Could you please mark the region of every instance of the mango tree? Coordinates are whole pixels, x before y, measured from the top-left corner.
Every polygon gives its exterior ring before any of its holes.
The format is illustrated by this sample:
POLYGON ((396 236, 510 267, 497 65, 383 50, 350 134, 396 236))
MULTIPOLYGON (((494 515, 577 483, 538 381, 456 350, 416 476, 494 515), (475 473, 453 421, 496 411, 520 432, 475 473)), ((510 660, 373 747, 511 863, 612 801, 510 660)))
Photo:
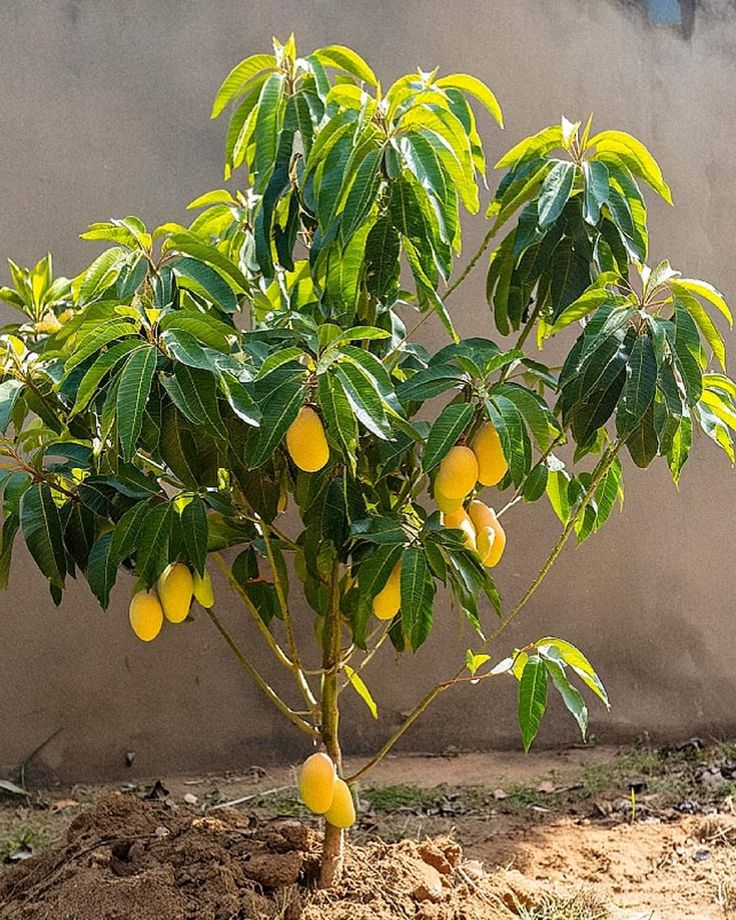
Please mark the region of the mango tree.
POLYGON ((104 609, 120 571, 128 574, 131 626, 144 641, 189 616, 193 596, 256 685, 315 748, 300 782, 305 802, 326 818, 320 885, 329 886, 339 877, 344 829, 356 816, 349 787, 380 761, 435 699, 452 687, 499 678, 518 680, 518 715, 525 749, 537 733, 551 685, 585 732, 589 712, 574 678, 608 706, 606 691, 584 654, 564 639, 546 636, 501 656, 498 640, 538 587, 571 536, 580 543, 601 528, 623 495, 623 453, 642 469, 662 457, 677 484, 696 432, 703 432, 733 460, 736 384, 727 377, 719 314, 730 324, 730 311, 716 288, 661 264, 648 268, 647 210, 642 187, 671 203, 670 190, 649 151, 630 134, 563 120, 516 144, 494 164, 504 173, 494 194, 486 196, 486 158, 479 130, 502 125, 501 109, 489 87, 471 75, 416 71, 383 89, 368 64, 348 47, 330 46, 299 57, 293 37, 236 65, 215 95, 213 118, 230 109, 225 154, 226 187, 206 193, 188 206, 198 213, 188 226, 167 222, 150 231, 136 216, 94 223, 82 236, 109 246, 75 279, 53 278, 50 255, 28 270, 9 262, 12 284, 0 296, 21 315, 2 330, 0 400, 2 523, 0 579, 7 586, 14 540, 19 531, 58 605, 69 579, 82 575, 104 609), (355 692, 378 714, 366 669, 383 645, 414 653, 429 639, 436 610, 449 606, 477 636, 451 673, 429 691, 361 769, 343 775, 338 718, 344 691, 355 692), (502 603, 492 573, 521 548, 506 540, 506 524, 521 503, 548 500, 562 530, 539 573, 515 602, 502 603), (256 628, 276 663, 293 677, 294 697, 278 693, 216 610, 210 567, 220 572, 256 628), (487 264, 487 312, 472 304, 478 336, 461 340, 456 330, 459 286, 480 265, 487 264), (465 217, 479 213, 483 196, 488 228, 481 246, 455 275, 465 217), (416 336, 430 316, 440 319, 448 344, 431 353, 416 336), (567 353, 561 366, 545 365, 542 344, 559 335, 567 353))

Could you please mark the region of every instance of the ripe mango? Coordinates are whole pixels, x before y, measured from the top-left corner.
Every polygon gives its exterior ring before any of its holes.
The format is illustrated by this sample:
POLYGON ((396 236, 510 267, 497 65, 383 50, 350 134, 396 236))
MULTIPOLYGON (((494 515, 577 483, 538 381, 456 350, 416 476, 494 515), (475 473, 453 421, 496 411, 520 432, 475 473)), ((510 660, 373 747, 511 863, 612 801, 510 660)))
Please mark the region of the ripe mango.
POLYGON ((195 571, 192 577, 194 597, 203 608, 210 608, 214 606, 215 600, 211 575, 206 569, 202 577, 195 571))
POLYGON ((348 828, 355 822, 356 818, 355 806, 349 786, 341 779, 337 779, 335 784, 333 800, 329 808, 325 814, 325 818, 328 823, 338 828, 348 828))
POLYGON ((441 462, 435 482, 435 491, 440 493, 448 499, 463 499, 475 486, 478 480, 478 461, 473 451, 468 447, 456 445, 448 453, 441 462))
POLYGON ((480 529, 477 534, 476 545, 478 555, 482 563, 486 565, 488 560, 491 556, 493 545, 495 538, 495 530, 490 526, 485 526, 480 529))
POLYGON ((325 466, 329 458, 329 448, 320 416, 311 407, 303 406, 286 432, 286 444, 289 454, 297 467, 306 472, 316 472, 325 466))
POLYGON ((400 607, 400 588, 401 560, 399 560, 394 567, 388 578, 386 583, 379 593, 374 597, 372 606, 373 612, 378 619, 383 620, 391 620, 396 614, 400 607))
POLYGON ((435 484, 434 493, 434 498, 439 510, 446 513, 456 511, 462 507, 463 498, 451 499, 444 495, 435 484))
POLYGON ((323 814, 328 811, 332 804, 337 781, 335 765, 329 756, 325 753, 316 753, 307 758, 302 767, 299 778, 299 794, 305 805, 314 813, 323 814))
POLYGON ((479 500, 472 500, 468 506, 468 510, 471 520, 478 531, 489 526, 494 532, 494 539, 488 556, 484 561, 484 566, 493 567, 498 564, 504 552, 506 543, 506 534, 492 509, 479 500))
POLYGON ((490 422, 485 422, 479 429, 472 441, 471 447, 477 459, 479 471, 478 480, 483 486, 493 486, 500 482, 508 470, 508 463, 503 453, 499 435, 494 425, 490 422))
POLYGON ((476 532, 472 521, 462 506, 458 510, 443 514, 441 519, 444 526, 450 528, 459 529, 464 533, 466 548, 476 551, 476 532))
POLYGON ((156 595, 143 590, 132 597, 129 607, 129 618, 130 624, 136 636, 142 641, 149 642, 156 638, 162 628, 164 617, 161 605, 156 595))
POLYGON ((166 619, 173 623, 180 623, 188 616, 193 593, 193 582, 192 575, 187 566, 179 562, 168 565, 158 579, 158 593, 166 619))

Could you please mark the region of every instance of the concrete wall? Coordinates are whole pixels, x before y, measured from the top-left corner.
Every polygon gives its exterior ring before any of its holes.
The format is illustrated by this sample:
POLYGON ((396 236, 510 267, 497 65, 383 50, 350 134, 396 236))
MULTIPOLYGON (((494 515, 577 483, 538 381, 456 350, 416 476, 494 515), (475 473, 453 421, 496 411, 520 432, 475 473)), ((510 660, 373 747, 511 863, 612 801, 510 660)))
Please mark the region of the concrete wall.
MULTIPOLYGON (((183 204, 219 183, 224 124, 208 122, 210 100, 221 78, 236 61, 295 29, 302 50, 337 41, 354 46, 370 60, 385 82, 414 65, 475 73, 489 82, 505 107, 505 134, 483 122, 490 157, 565 113, 573 119, 595 112, 597 126, 627 129, 651 145, 675 191, 676 210, 654 205, 652 213, 653 260, 666 256, 689 274, 712 279, 736 302, 736 269, 732 254, 736 188, 733 178, 736 17, 729 2, 701 4, 688 28, 652 28, 638 2, 607 0, 288 0, 258 4, 244 0, 35 0, 3 0, 0 33, 0 253, 27 265, 51 248, 59 272, 75 274, 97 251, 77 237, 89 221, 133 213, 152 224, 183 217, 183 204)), ((627 509, 578 551, 570 548, 497 652, 549 632, 567 637, 587 650, 607 681, 614 707, 610 715, 592 705, 594 732, 601 738, 727 733, 736 729, 733 513, 736 479, 720 451, 698 442, 678 495, 661 467, 645 475, 627 468, 627 509)), ((128 590, 124 576, 107 613, 98 611, 83 585, 73 585, 57 611, 21 547, 17 554, 10 590, 0 602, 0 765, 16 764, 53 731, 61 730, 42 755, 47 768, 69 778, 122 775, 127 751, 136 751, 133 773, 235 767, 301 753, 307 745, 265 705, 202 617, 145 648, 132 637, 125 618, 128 590)), ((400 669, 388 651, 367 675, 381 706, 381 722, 375 725, 356 701, 342 722, 349 749, 367 749, 385 734, 437 676, 454 668, 471 636, 440 603, 431 643, 400 669)), ((405 740, 415 750, 518 744, 511 679, 448 694, 405 740)), ((559 531, 549 509, 521 506, 509 522, 509 548, 498 580, 507 602, 517 597, 559 531)), ((454 303, 463 334, 491 333, 480 273, 454 303)), ((541 741, 573 740, 573 726, 555 704, 541 741)), ((250 643, 248 625, 233 606, 230 624, 250 643)), ((483 231, 481 220, 467 234, 467 252, 483 231)))

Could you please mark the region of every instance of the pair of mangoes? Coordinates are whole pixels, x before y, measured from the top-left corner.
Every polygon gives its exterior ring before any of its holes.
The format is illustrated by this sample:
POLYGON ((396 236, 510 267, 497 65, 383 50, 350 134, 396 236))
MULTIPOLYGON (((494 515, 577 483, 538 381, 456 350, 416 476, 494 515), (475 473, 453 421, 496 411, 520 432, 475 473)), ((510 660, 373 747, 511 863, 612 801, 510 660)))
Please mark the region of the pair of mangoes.
POLYGON ((192 573, 187 566, 179 562, 175 562, 166 567, 157 582, 157 591, 141 591, 134 594, 129 605, 129 619, 131 627, 138 638, 146 642, 154 640, 160 632, 165 618, 172 623, 181 623, 188 615, 193 596, 203 607, 208 608, 214 606, 214 593, 211 577, 207 570, 201 577, 196 571, 192 573))
POLYGON ((468 503, 467 509, 461 505, 458 509, 442 513, 442 522, 446 527, 460 529, 464 534, 466 546, 477 553, 482 563, 487 567, 493 567, 498 564, 503 554, 506 543, 505 532, 494 511, 477 498, 468 503))
POLYGON ((508 471, 508 464, 503 452, 498 432, 492 422, 486 422, 481 425, 469 446, 455 444, 441 461, 434 485, 434 495, 438 508, 445 513, 456 511, 461 508, 465 499, 476 487, 478 483, 485 487, 497 485, 508 471))
POLYGON ((335 765, 328 754, 321 752, 312 755, 303 763, 299 778, 299 791, 302 801, 313 813, 322 815, 329 824, 339 828, 349 828, 356 820, 355 808, 350 788, 344 780, 338 777, 335 765))

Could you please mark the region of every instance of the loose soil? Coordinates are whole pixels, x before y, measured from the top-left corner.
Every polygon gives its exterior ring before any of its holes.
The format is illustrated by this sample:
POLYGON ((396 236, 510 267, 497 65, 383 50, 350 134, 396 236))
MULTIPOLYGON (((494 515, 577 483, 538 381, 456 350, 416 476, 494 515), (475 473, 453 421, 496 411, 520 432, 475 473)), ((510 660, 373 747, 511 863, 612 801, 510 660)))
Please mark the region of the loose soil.
POLYGON ((520 917, 530 920, 709 920, 736 916, 736 746, 721 744, 706 750, 696 738, 681 746, 656 750, 646 747, 616 751, 596 747, 522 757, 514 754, 465 754, 389 758, 359 791, 360 820, 350 837, 343 885, 329 893, 314 890, 320 832, 295 798, 292 769, 265 771, 256 767, 239 776, 209 776, 121 786, 56 788, 35 791, 29 801, 7 796, 0 804, 0 879, 0 920, 323 920, 390 920, 491 920, 520 917))

